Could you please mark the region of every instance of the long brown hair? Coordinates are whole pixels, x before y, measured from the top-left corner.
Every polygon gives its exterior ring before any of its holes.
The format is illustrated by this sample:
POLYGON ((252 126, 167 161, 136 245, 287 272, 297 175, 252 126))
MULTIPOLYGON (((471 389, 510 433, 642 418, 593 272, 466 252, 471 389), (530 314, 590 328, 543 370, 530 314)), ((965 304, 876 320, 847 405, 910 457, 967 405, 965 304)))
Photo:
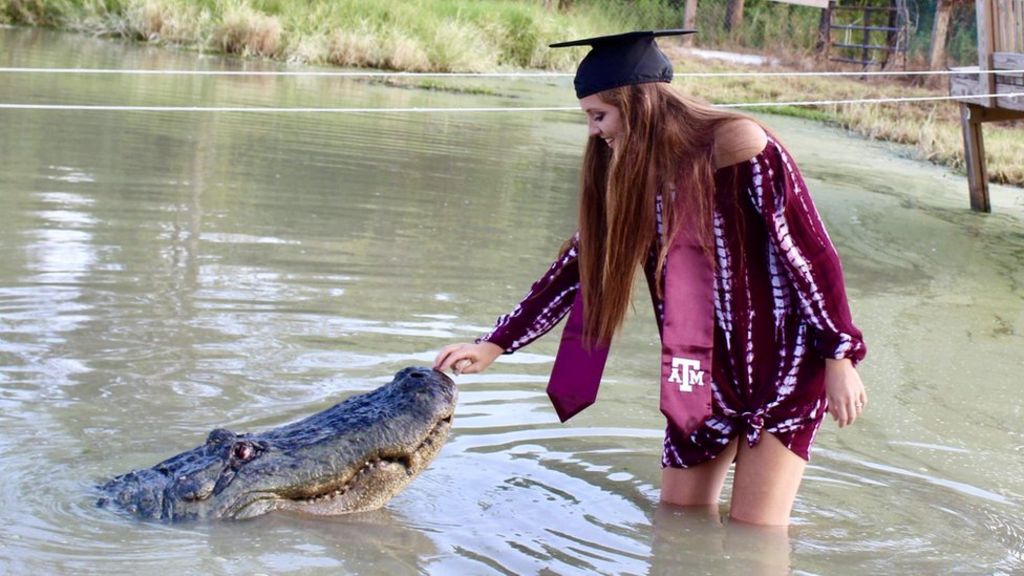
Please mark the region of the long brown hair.
POLYGON ((713 157, 714 135, 716 126, 744 115, 718 109, 680 94, 666 84, 659 82, 625 86, 598 93, 601 100, 617 108, 621 115, 623 132, 616 150, 612 151, 600 137, 591 137, 586 145, 581 176, 579 260, 584 303, 584 333, 588 343, 608 342, 622 324, 631 301, 635 271, 644 261, 656 238, 656 196, 661 192, 664 236, 657 266, 658 292, 665 253, 681 225, 692 226, 710 251, 715 168, 713 157))

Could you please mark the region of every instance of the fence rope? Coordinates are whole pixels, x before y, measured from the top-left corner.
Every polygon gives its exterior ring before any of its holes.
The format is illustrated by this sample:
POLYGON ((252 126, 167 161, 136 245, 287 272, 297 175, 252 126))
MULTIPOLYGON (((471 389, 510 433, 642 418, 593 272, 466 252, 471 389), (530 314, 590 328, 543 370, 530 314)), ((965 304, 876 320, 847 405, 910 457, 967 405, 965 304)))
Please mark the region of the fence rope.
MULTIPOLYGON (((567 78, 573 77, 574 73, 552 72, 397 72, 375 71, 330 71, 318 70, 284 71, 202 70, 107 69, 95 68, 56 68, 0 67, 0 73, 108 75, 233 76, 296 77, 300 76, 354 78, 567 78)), ((886 71, 822 71, 748 72, 679 72, 674 74, 674 78, 787 77, 845 77, 918 76, 968 74, 1024 74, 1024 69, 1010 70, 990 70, 886 71)))
POLYGON ((450 107, 329 107, 266 107, 210 106, 206 107, 196 106, 142 106, 120 105, 32 104, 0 103, 0 109, 19 110, 103 111, 148 112, 230 112, 253 113, 434 113, 457 112, 530 112, 579 111, 579 106, 549 107, 468 107, 464 108, 450 107))
MULTIPOLYGON (((176 106, 89 105, 79 104, 54 104, 0 103, 0 109, 13 110, 103 111, 143 112, 248 113, 478 113, 501 112, 548 112, 579 111, 579 106, 498 107, 302 107, 176 106)), ((764 108, 794 106, 817 106, 851 104, 875 104, 938 101, 962 99, 954 96, 922 96, 916 97, 834 100, 790 101, 719 104, 714 105, 723 108, 764 108)), ((985 98, 1015 98, 1024 97, 1024 92, 971 95, 970 99, 985 98)))

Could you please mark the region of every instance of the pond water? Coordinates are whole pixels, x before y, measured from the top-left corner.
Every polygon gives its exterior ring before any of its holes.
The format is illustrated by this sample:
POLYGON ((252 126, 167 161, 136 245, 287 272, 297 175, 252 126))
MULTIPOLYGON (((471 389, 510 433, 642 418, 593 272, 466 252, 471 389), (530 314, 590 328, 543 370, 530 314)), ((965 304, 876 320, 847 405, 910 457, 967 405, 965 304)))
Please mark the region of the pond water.
MULTIPOLYGON (((965 179, 906 157, 904 151, 810 123, 766 116, 798 159, 844 261, 854 313, 871 349, 861 371, 872 399, 867 415, 852 429, 823 425, 787 534, 752 529, 657 503, 662 422, 657 406, 658 340, 647 302, 641 300, 613 353, 598 403, 567 425, 559 424, 542 391, 558 339, 552 336, 498 362, 486 375, 459 377, 460 397, 452 438, 432 466, 379 512, 330 518, 275 514, 251 521, 174 525, 143 523, 95 506, 95 483, 198 445, 214 426, 252 432, 296 420, 386 381, 403 366, 429 363, 442 344, 476 338, 538 278, 574 225, 576 175, 586 128, 579 112, 276 114, 0 110, 0 573, 198 573, 671 574, 1021 574, 1024 561, 1024 191, 994 187, 994 215, 969 212, 965 179)), ((0 73, 0 102, 143 105, 379 107, 573 105, 568 81, 460 81, 461 93, 336 78, 97 76, 0 73)), ((275 66, 32 30, 0 29, 0 66, 180 69, 271 69, 275 66)))

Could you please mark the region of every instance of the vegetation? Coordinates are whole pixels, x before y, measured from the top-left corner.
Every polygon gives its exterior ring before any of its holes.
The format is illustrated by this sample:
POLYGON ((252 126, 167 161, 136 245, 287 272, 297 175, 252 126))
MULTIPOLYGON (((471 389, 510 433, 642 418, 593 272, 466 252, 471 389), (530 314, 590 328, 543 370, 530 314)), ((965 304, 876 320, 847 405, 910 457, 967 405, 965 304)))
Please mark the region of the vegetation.
MULTIPOLYGON (((407 0, 397 1, 343 0, 295 2, 283 0, 0 0, 0 22, 72 29, 95 34, 188 45, 201 49, 314 63, 424 71, 491 70, 500 67, 563 69, 575 61, 571 52, 546 50, 546 44, 558 40, 627 29, 676 27, 680 26, 683 0, 407 0)), ((743 27, 729 31, 724 27, 727 1, 701 2, 696 21, 701 45, 808 55, 816 50, 820 9, 765 0, 746 0, 743 27)), ((910 0, 911 58, 922 60, 927 49, 936 0, 910 0)), ((954 62, 974 61, 973 12, 960 5, 954 13, 949 49, 954 62)))
MULTIPOLYGON (((848 104, 748 109, 809 118, 840 126, 869 138, 915 146, 919 158, 966 173, 958 106, 946 100, 908 103, 848 104)), ((942 96, 948 93, 945 88, 936 89, 907 82, 899 82, 888 79, 864 80, 857 76, 847 77, 804 76, 796 77, 777 77, 765 76, 697 79, 684 77, 686 72, 713 72, 756 71, 760 69, 731 64, 721 65, 679 59, 676 68, 680 78, 676 81, 683 90, 714 103, 749 103, 778 101, 863 100, 942 96)), ((1024 142, 1019 125, 991 123, 985 125, 985 150, 989 179, 994 182, 1024 187, 1024 142)))
MULTIPOLYGON (((624 30, 680 26, 682 0, 404 0, 400 1, 342 0, 298 2, 281 0, 0 0, 0 22, 54 27, 154 43, 171 43, 196 49, 304 63, 417 71, 489 71, 515 69, 571 70, 584 50, 548 50, 550 42, 624 30)), ((916 145, 923 158, 963 171, 963 155, 957 107, 948 102, 775 108, 768 111, 802 116, 837 124, 869 137, 916 145)), ((726 1, 701 2, 697 17, 700 47, 770 53, 792 69, 821 68, 814 58, 820 10, 765 0, 746 0, 742 27, 728 32, 724 27, 726 1)), ((827 78, 760 78, 685 80, 684 89, 716 103, 786 100, 835 100, 946 94, 945 87, 927 89, 918 83, 827 78)), ((1024 144, 1019 128, 986 124, 986 150, 991 180, 1024 186, 1024 144)), ((924 62, 935 0, 909 1, 916 26, 911 39, 911 61, 924 62)), ((967 62, 973 57, 973 28, 969 13, 954 13, 954 34, 948 46, 952 61, 967 62)), ((738 70, 739 65, 713 65, 673 51, 678 71, 738 70)), ((431 89, 445 89, 436 82, 423 80, 419 85, 431 89)))
POLYGON ((598 10, 565 12, 546 11, 539 2, 492 0, 414 0, 398 2, 339 0, 312 2, 290 2, 283 0, 0 0, 0 19, 22 24, 61 27, 104 36, 122 37, 157 43, 171 43, 247 56, 257 56, 302 62, 416 71, 487 71, 503 68, 565 69, 571 66, 576 55, 568 51, 550 51, 546 44, 562 39, 617 28, 613 21, 598 10))

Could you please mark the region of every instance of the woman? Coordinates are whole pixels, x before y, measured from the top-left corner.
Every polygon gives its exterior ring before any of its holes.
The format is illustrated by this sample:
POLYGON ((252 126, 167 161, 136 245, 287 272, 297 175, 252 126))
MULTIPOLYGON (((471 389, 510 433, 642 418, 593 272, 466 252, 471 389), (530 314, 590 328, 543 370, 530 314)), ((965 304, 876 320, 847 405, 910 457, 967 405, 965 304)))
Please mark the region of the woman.
POLYGON ((653 38, 690 31, 671 30, 631 33, 553 45, 557 47, 586 44, 593 47, 578 68, 574 84, 590 130, 582 168, 579 232, 568 241, 557 261, 510 314, 500 317, 493 331, 474 343, 445 346, 435 360, 435 369, 467 373, 483 372, 501 353, 511 353, 546 333, 567 313, 569 317, 548 390, 563 421, 593 402, 610 341, 624 320, 637 267, 645 269, 663 343, 661 408, 668 420, 664 445, 661 500, 672 504, 716 508, 729 465, 736 461, 730 516, 739 522, 786 526, 813 440, 826 409, 841 427, 854 423, 866 404, 866 393, 854 366, 866 353, 861 334, 851 321, 839 260, 789 153, 759 123, 743 115, 716 109, 681 95, 669 86, 673 70, 653 38))

